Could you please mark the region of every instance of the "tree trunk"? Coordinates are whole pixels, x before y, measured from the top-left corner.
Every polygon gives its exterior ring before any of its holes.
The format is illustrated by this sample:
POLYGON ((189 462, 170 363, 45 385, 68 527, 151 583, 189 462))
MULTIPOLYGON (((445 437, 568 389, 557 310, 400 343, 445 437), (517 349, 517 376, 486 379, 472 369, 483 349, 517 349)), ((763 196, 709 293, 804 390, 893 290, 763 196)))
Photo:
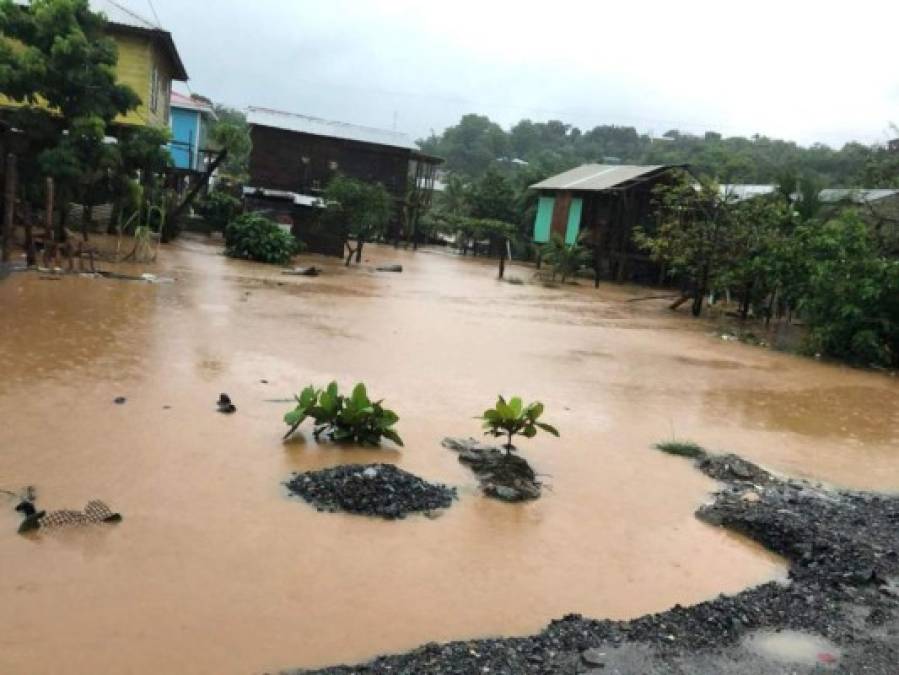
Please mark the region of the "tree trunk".
POLYGON ((504 279, 505 263, 505 254, 502 254, 499 259, 499 279, 504 279))
POLYGON ((746 321, 748 317, 748 313, 750 305, 751 295, 754 283, 749 281, 744 287, 740 315, 741 320, 746 321))
POLYGON ((701 289, 697 288, 694 294, 691 312, 694 317, 699 317, 701 313, 704 297, 704 293, 701 289))
POLYGON ((355 254, 355 260, 356 264, 360 264, 362 260, 362 252, 365 241, 365 238, 360 237, 357 242, 357 246, 355 254))

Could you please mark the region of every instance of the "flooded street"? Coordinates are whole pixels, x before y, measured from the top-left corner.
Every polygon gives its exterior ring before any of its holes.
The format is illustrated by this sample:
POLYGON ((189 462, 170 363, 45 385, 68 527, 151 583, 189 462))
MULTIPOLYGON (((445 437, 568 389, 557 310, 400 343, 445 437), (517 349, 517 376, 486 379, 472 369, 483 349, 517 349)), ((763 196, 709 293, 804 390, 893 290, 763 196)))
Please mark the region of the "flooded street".
MULTIPOLYGON (((366 246, 368 263, 356 269, 316 257, 325 272, 318 278, 281 276, 278 268, 225 259, 215 246, 185 239, 162 253, 159 265, 128 270, 172 276, 176 283, 154 284, 73 277, 52 281, 17 273, 0 284, 0 489, 36 485, 41 508, 80 508, 91 499, 103 499, 125 519, 117 526, 19 536, 13 504, 0 495, 0 673, 249 673, 360 660, 432 641, 533 632, 569 612, 620 619, 706 599, 785 575, 782 562, 751 542, 699 522, 693 513, 716 485, 681 460, 650 449, 655 441, 691 439, 713 450, 732 450, 777 472, 859 488, 899 491, 899 380, 718 339, 708 325, 668 311, 664 301, 626 302, 652 290, 606 285, 554 289, 496 282, 495 262, 459 258, 439 251, 409 252, 366 246), (293 472, 373 460, 393 462, 425 479, 460 486, 461 500, 437 520, 416 517, 394 522, 318 512, 287 495, 281 483, 293 472), (541 400, 562 438, 540 437, 518 445, 550 487, 536 503, 512 506, 478 497, 475 477, 439 444, 444 436, 478 435, 476 416, 502 392, 541 400), (405 449, 360 451, 316 446, 309 431, 282 445, 284 403, 270 402, 336 378, 345 388, 360 380, 398 412, 405 449), (228 392, 239 411, 230 417, 214 412, 219 392, 228 392), (370 271, 381 262, 402 263, 402 275, 370 271)), ((532 270, 514 265, 506 274, 528 279, 532 270)))

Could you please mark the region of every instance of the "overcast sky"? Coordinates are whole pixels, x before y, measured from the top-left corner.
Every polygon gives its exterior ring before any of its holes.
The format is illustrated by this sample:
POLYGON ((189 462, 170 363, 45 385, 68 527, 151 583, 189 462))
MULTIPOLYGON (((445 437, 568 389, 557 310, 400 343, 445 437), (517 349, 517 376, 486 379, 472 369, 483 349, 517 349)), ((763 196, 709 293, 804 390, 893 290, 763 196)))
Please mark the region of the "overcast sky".
MULTIPOLYGON (((809 143, 822 142, 838 146, 847 140, 884 141, 891 122, 899 123, 899 59, 895 56, 899 29, 899 3, 894 0, 841 2, 757 1, 610 1, 383 0, 151 0, 162 24, 173 33, 189 74, 191 90, 237 107, 256 105, 366 125, 398 129, 418 138, 457 122, 462 113, 486 114, 507 128, 523 117, 535 120, 561 119, 585 130, 600 124, 625 124, 659 135, 672 128, 698 133, 713 129, 728 135, 757 133, 809 143)), ((129 4, 148 13, 150 0, 129 0, 129 4)))

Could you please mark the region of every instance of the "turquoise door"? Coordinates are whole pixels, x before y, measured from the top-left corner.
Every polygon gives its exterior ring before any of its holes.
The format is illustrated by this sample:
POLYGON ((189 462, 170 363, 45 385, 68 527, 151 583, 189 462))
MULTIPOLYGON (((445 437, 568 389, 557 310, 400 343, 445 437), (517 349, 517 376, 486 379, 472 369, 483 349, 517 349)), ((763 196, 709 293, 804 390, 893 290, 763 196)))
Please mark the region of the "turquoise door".
POLYGON ((534 241, 538 243, 547 243, 550 238, 550 230, 555 200, 553 197, 541 196, 538 201, 538 205, 534 228, 534 241))
POLYGON ((570 245, 576 243, 579 235, 580 229, 583 201, 581 197, 572 199, 569 211, 566 231, 565 242, 570 245))

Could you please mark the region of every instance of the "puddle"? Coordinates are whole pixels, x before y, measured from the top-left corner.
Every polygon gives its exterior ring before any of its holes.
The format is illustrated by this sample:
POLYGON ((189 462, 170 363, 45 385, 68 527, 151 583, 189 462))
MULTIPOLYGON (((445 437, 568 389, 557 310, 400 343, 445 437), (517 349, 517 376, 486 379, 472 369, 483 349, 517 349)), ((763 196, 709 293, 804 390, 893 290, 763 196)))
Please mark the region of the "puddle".
POLYGON ((743 641, 744 648, 767 659, 780 663, 813 666, 835 667, 839 660, 841 653, 839 647, 822 637, 791 630, 785 630, 778 632, 759 631, 750 635, 743 641))

